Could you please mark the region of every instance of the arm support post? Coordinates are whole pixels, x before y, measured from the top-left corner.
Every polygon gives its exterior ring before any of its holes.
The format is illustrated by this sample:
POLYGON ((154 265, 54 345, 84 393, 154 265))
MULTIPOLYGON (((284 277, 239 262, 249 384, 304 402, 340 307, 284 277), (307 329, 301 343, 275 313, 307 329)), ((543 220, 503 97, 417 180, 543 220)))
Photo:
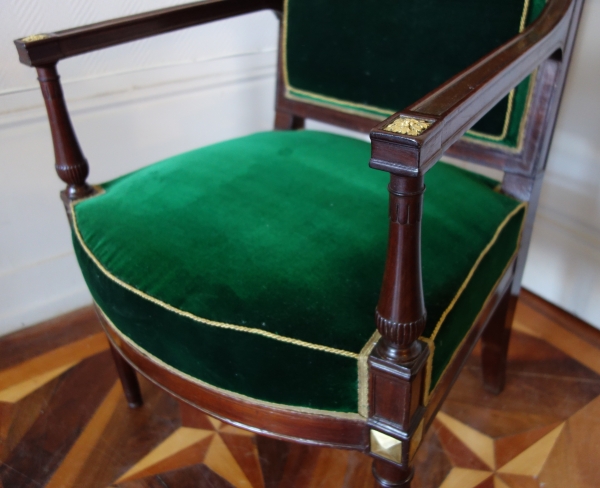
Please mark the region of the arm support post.
POLYGON ((63 195, 64 203, 84 197, 92 193, 93 189, 85 182, 89 172, 89 166, 81 150, 70 119, 55 64, 37 67, 38 77, 47 111, 51 130, 55 156, 55 166, 57 174, 67 185, 63 195))
POLYGON ((389 233, 386 263, 380 297, 376 311, 376 325, 382 337, 377 349, 380 355, 395 362, 405 362, 417 356, 421 349, 417 340, 425 327, 426 315, 423 294, 421 267, 421 221, 424 186, 423 176, 410 177, 391 174, 389 189, 389 233))
POLYGON ((61 59, 179 29, 264 9, 282 10, 282 0, 204 0, 191 4, 173 7, 76 28, 49 34, 39 34, 14 41, 22 63, 36 68, 50 123, 56 162, 56 170, 60 178, 67 184, 67 189, 61 195, 65 204, 93 193, 93 189, 86 183, 89 167, 80 147, 69 116, 56 67, 57 62, 61 59))
POLYGON ((409 463, 420 443, 423 429, 424 399, 426 385, 424 368, 430 351, 418 340, 425 326, 426 320, 421 271, 421 223, 423 194, 425 189, 423 176, 402 176, 391 173, 389 187, 389 233, 386 263, 380 297, 376 310, 376 326, 382 337, 369 357, 369 397, 370 454, 375 457, 374 474, 382 487, 392 480, 409 482, 413 474, 409 463), (396 451, 385 448, 390 442, 400 448, 396 451))

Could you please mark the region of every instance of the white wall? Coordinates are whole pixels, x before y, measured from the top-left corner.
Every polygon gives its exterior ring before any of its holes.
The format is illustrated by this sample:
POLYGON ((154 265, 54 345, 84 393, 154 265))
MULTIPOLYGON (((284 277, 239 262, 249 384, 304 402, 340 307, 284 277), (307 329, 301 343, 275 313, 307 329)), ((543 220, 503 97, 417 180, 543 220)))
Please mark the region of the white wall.
MULTIPOLYGON (((273 120, 275 56, 278 23, 269 11, 173 33, 66 60, 58 65, 76 131, 91 166, 90 182, 103 181, 173 154, 227 138, 270 128, 273 120)), ((62 185, 54 173, 50 135, 34 70, 19 64, 12 40, 33 33, 52 31, 179 3, 175 0, 126 0, 82 1, 0 0, 0 334, 55 316, 91 302, 71 251, 68 226, 58 196, 62 185)), ((600 327, 600 308, 593 296, 600 296, 600 228, 598 190, 600 183, 600 147, 593 133, 600 128, 600 96, 594 82, 600 78, 600 40, 592 25, 600 23, 600 1, 589 0, 555 140, 525 279, 527 287, 600 327)))
POLYGON ((524 279, 524 285, 545 298, 600 328, 600 30, 600 0, 586 0, 582 20, 550 155, 533 236, 532 244, 524 279))

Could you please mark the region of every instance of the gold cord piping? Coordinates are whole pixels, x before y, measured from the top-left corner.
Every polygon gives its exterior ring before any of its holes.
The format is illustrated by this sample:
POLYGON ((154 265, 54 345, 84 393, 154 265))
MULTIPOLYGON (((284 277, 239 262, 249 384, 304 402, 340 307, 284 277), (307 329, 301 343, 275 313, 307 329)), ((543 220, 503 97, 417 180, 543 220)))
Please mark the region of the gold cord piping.
MULTIPOLYGON (((438 382, 430 393, 429 390, 431 383, 432 367, 429 367, 429 361, 428 364, 428 368, 426 381, 427 389, 427 401, 429 400, 430 396, 434 394, 439 382, 453 362, 456 356, 462 348, 467 338, 468 334, 467 332, 452 355, 448 363, 439 377, 438 382)), ((484 302, 473 323, 474 324, 476 323, 490 298, 496 290, 496 288, 508 269, 513 264, 515 256, 519 253, 519 245, 517 248, 511 257, 511 258, 484 302)), ((431 366, 433 361, 433 354, 431 354, 431 366)), ((520 241, 520 235, 519 237, 519 243, 520 241)), ((422 338, 420 339, 424 340, 426 339, 422 338)), ((427 405, 426 401, 425 405, 427 405)))
MULTIPOLYGON (((436 329, 430 338, 420 337, 419 339, 427 343, 430 348, 430 355, 427 363, 425 397, 424 404, 427 405, 430 397, 435 392, 438 382, 432 391, 430 391, 434 351, 435 347, 433 341, 442 324, 439 321, 436 329)), ((476 323, 490 298, 495 291, 500 281, 504 276, 506 272, 513 262, 520 249, 521 241, 524 227, 522 223, 517 242, 516 248, 510 259, 486 298, 472 325, 476 323)), ((451 357, 439 378, 442 378, 454 360, 457 354, 461 349, 468 335, 468 332, 463 338, 451 357)), ((523 203, 513 210, 512 214, 521 209, 528 206, 526 202, 523 203)), ((499 234, 497 230, 497 235, 494 236, 492 244, 496 241, 499 234)), ((507 224, 504 221, 500 226, 499 231, 507 224)), ((446 310, 445 315, 450 312, 450 307, 446 310)), ((457 302, 454 299, 451 308, 457 302)), ((470 274, 469 280, 473 276, 470 274)), ((510 214, 507 218, 511 216, 510 214)))
POLYGON ((436 339, 435 338, 447 316, 450 312, 468 285, 479 265, 496 241, 504 228, 513 216, 526 206, 526 202, 522 202, 514 209, 510 212, 498 227, 494 235, 491 240, 480 254, 455 296, 438 321, 434 330, 430 337, 432 341, 436 339))
POLYGON ((372 350, 381 337, 380 333, 376 330, 360 352, 358 360, 358 411, 361 416, 367 418, 369 414, 369 389, 368 358, 372 351, 372 350))

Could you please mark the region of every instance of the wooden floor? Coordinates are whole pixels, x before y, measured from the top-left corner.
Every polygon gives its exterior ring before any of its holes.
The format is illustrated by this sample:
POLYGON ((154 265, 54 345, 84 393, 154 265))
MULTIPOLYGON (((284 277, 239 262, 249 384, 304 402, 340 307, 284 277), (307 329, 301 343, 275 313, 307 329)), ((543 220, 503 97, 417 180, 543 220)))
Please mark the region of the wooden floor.
MULTIPOLYGON (((298 488, 372 487, 369 458, 358 453, 288 444, 251 434, 185 408, 147 381, 142 381, 145 406, 135 411, 127 408, 104 337, 90 308, 0 339, 0 488, 53 487, 187 488, 191 487, 298 488)), ((534 296, 524 293, 518 307, 511 342, 507 387, 499 397, 486 393, 481 386, 477 349, 474 353, 417 453, 414 487, 473 488, 600 487, 600 333, 534 296)))

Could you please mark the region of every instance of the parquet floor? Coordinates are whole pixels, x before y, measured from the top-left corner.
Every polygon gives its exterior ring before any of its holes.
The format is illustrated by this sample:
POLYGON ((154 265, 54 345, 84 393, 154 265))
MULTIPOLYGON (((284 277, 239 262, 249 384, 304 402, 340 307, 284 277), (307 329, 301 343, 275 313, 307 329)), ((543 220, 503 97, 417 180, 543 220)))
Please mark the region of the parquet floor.
MULTIPOLYGON (((84 309, 59 319, 0 338, 0 488, 47 487, 189 488, 193 487, 286 488, 373 487, 368 458, 358 453, 289 444, 250 434, 184 407, 147 381, 142 381, 145 406, 135 411, 127 408, 106 343, 91 309, 84 309)), ((476 349, 417 454, 414 488, 555 488, 600 487, 600 333, 526 292, 518 307, 510 349, 508 381, 505 391, 497 397, 483 391, 476 349)))

